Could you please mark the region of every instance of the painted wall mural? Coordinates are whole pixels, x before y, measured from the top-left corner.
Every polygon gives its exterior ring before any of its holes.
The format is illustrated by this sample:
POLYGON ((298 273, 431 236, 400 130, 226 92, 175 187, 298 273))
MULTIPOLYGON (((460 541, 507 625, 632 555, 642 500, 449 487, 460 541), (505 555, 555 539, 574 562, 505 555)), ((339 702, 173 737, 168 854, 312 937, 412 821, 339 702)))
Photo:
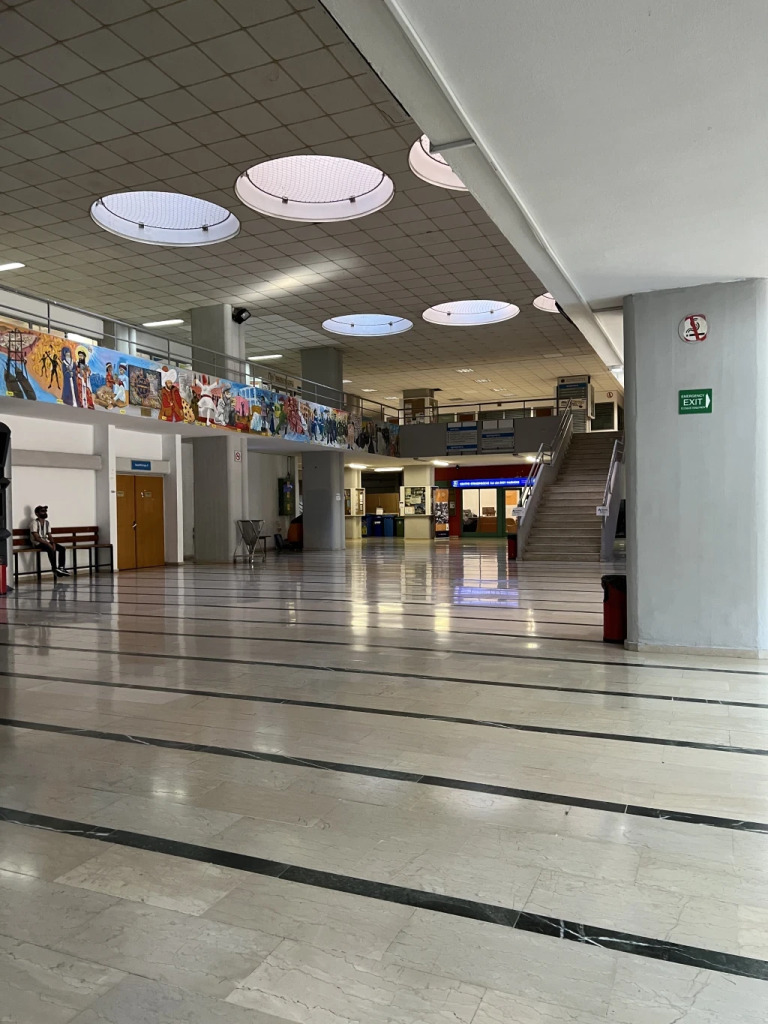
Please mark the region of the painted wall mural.
POLYGON ((119 414, 156 418, 166 422, 195 424, 212 429, 225 429, 342 449, 399 457, 399 425, 357 417, 349 412, 310 402, 297 396, 199 374, 192 370, 164 365, 149 360, 31 330, 22 329, 0 322, 0 365, 6 396, 23 400, 63 404, 78 408, 108 410, 119 414))

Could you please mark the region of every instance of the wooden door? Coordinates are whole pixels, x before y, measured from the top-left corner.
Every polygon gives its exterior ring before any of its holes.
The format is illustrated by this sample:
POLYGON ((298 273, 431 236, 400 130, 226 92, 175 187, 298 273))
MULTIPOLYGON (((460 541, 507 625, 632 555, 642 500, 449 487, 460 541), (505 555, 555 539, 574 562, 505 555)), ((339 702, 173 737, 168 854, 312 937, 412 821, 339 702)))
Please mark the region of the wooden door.
POLYGON ((117 566, 119 570, 136 569, 136 532, 134 476, 118 474, 116 478, 117 520, 117 566))
POLYGON ((164 542, 163 478, 158 476, 135 477, 136 548, 136 568, 165 565, 164 542))

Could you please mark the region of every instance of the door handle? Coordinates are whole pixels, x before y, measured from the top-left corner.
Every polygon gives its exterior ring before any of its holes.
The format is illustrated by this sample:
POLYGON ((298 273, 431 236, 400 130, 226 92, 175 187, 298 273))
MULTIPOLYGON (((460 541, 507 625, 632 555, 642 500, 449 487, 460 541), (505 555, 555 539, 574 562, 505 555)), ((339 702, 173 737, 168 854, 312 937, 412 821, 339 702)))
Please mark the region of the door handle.
POLYGON ((137 527, 137 523, 135 520, 132 524, 132 529, 134 529, 134 531, 137 527))

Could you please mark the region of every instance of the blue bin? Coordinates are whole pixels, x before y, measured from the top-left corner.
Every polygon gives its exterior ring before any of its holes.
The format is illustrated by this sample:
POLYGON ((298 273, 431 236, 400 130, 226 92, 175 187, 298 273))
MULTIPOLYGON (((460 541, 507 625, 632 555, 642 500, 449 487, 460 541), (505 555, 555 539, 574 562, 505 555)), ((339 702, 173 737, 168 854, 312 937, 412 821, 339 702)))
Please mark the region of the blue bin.
POLYGON ((394 537, 395 521, 395 517, 390 515, 383 518, 383 535, 386 537, 394 537))
POLYGON ((370 535, 376 537, 380 537, 384 536, 384 521, 382 517, 378 516, 372 516, 372 530, 370 535))

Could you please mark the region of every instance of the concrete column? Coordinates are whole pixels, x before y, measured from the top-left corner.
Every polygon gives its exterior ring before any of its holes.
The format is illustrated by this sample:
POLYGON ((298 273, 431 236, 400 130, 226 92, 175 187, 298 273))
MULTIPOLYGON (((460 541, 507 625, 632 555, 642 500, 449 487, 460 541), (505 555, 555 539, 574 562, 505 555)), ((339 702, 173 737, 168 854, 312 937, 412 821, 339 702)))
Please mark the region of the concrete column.
POLYGON ((418 486, 426 488, 427 516, 404 515, 404 535, 406 540, 431 540, 433 536, 433 520, 431 514, 432 509, 431 505, 432 497, 431 489, 434 484, 434 468, 430 463, 404 467, 403 483, 404 487, 414 487, 418 486))
POLYGON ((248 518, 247 434, 222 434, 217 436, 193 439, 195 560, 199 562, 220 562, 231 561, 237 540, 236 520, 248 518))
POLYGON ((628 611, 628 645, 634 649, 711 651, 756 656, 768 651, 768 421, 764 411, 768 387, 768 281, 750 280, 630 296, 625 302, 625 366, 628 611), (690 314, 704 315, 708 322, 707 340, 685 343, 678 335, 679 323, 690 314), (705 412, 679 415, 680 391, 711 388, 711 405, 701 398, 705 412))
POLYGON ((184 559, 183 475, 182 452, 182 435, 169 433, 162 436, 162 458, 170 463, 170 471, 164 478, 165 559, 167 564, 181 564, 184 559))
POLYGON ((302 453, 303 505, 303 526, 304 548, 308 550, 341 550, 345 548, 345 530, 343 497, 344 479, 344 458, 342 452, 322 451, 302 453))
POLYGON ((242 327, 232 320, 232 307, 228 304, 198 307, 190 311, 194 369, 213 377, 222 377, 232 380, 244 379, 245 348, 242 327))
POLYGON ((95 472, 96 524, 99 528, 100 541, 114 544, 115 565, 117 565, 117 511, 116 478, 116 425, 99 422, 94 425, 93 432, 94 453, 101 456, 101 468, 95 472))
POLYGON ((311 401, 315 401, 321 404, 338 407, 342 405, 343 389, 343 361, 341 349, 332 347, 315 347, 301 350, 301 375, 304 380, 314 382, 315 388, 310 383, 303 387, 304 397, 311 401))
MULTIPOLYGON (((361 487, 361 471, 345 465, 344 472, 344 489, 350 489, 353 503, 353 514, 355 510, 354 505, 354 497, 355 489, 361 487)), ((345 534, 346 540, 359 540, 362 536, 362 517, 354 515, 347 517, 345 514, 345 534)))

